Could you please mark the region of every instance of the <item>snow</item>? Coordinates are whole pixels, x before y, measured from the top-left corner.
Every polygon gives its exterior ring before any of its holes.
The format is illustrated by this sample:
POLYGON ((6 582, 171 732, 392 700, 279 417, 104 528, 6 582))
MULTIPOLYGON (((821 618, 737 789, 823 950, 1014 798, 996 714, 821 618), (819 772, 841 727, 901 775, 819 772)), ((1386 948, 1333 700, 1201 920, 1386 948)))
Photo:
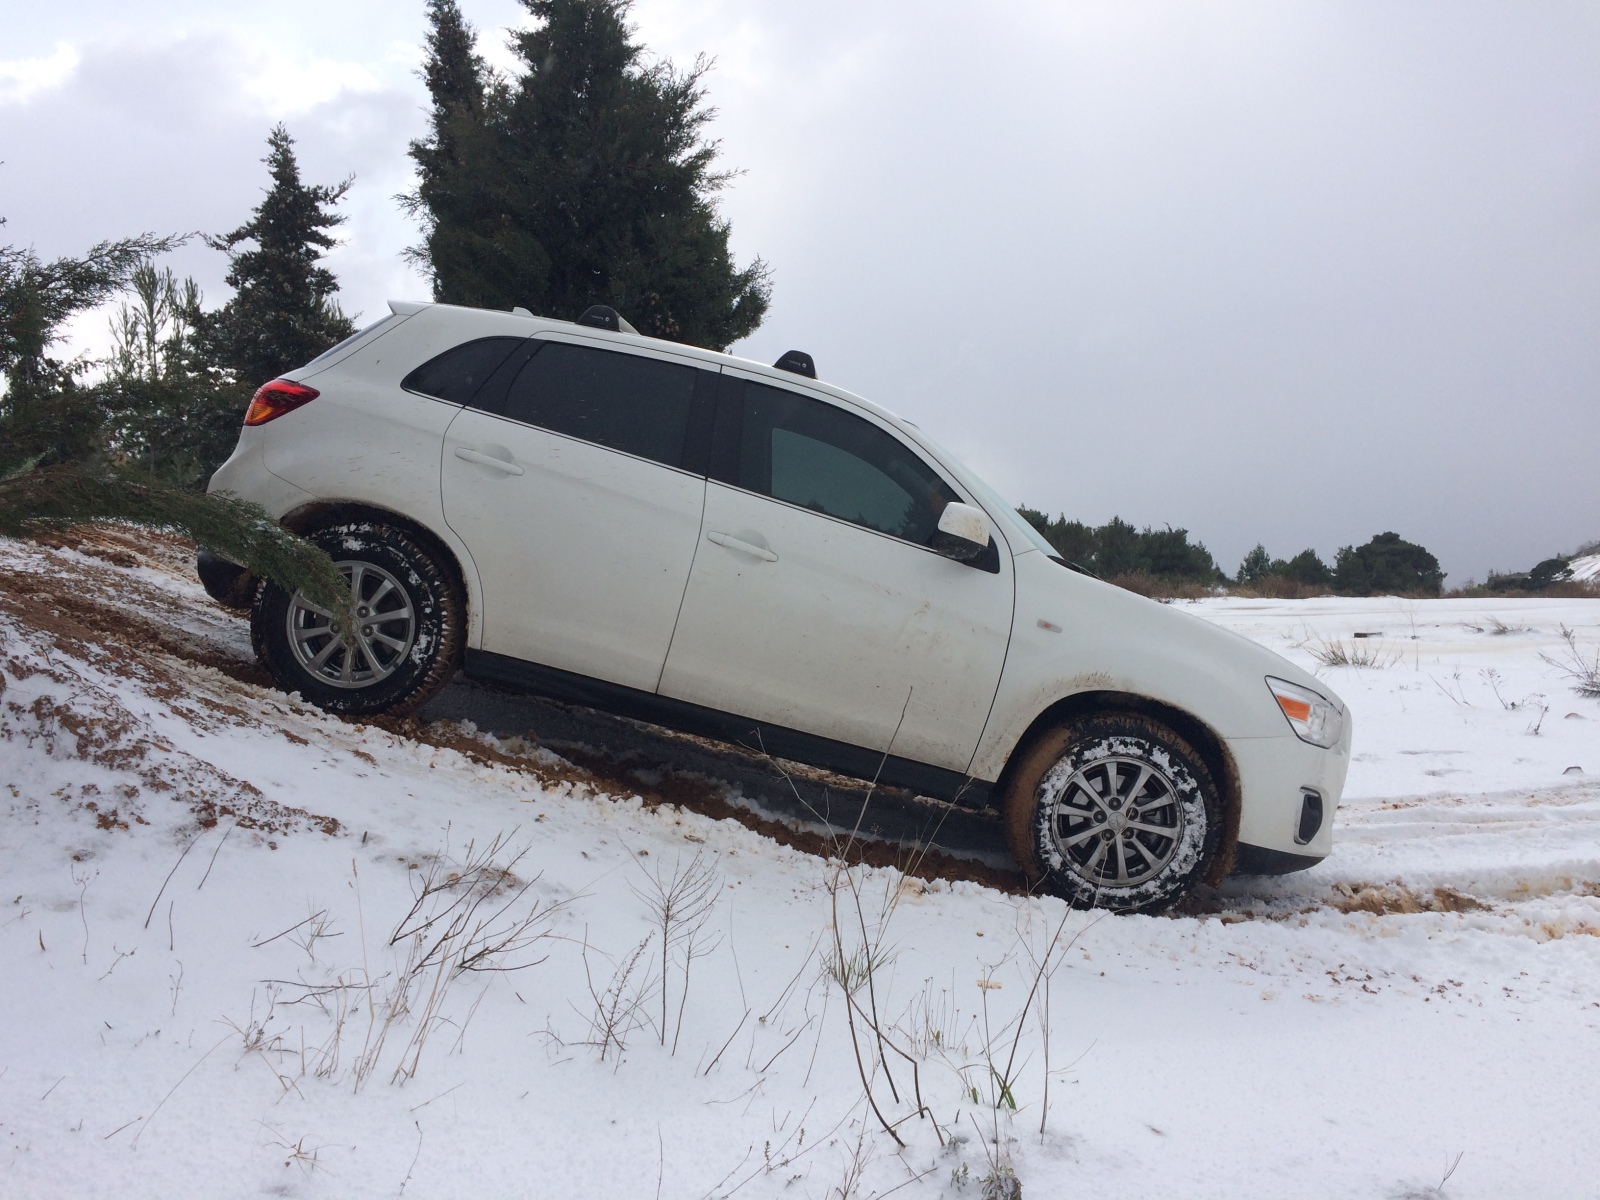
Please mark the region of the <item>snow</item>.
POLYGON ((1580 581, 1591 581, 1600 580, 1600 552, 1571 560, 1567 566, 1572 579, 1580 581))
POLYGON ((1193 610, 1316 669, 1350 706, 1357 746, 1332 858, 1311 871, 1278 879, 1234 879, 1183 916, 1117 917, 1069 912, 1058 901, 862 868, 851 876, 744 828, 628 794, 533 746, 342 722, 252 682, 243 623, 206 602, 173 554, 150 546, 129 569, 71 550, 0 541, 0 963, 0 1148, 7 1196, 836 1196, 978 1197, 995 1155, 1011 1164, 1028 1197, 1110 1193, 1204 1197, 1593 1196, 1600 1161, 1592 1123, 1600 1092, 1600 702, 1577 695, 1561 672, 1564 626, 1587 652, 1600 642, 1600 602, 1576 600, 1209 600, 1193 610), (467 875, 425 912, 495 884, 478 940, 519 927, 526 942, 490 959, 503 971, 415 972, 408 1005, 377 1039, 413 943, 391 940, 428 873, 467 875), (684 941, 670 946, 665 1021, 648 896, 697 861, 714 885, 683 995, 684 941), (837 932, 846 957, 877 938, 883 960, 859 998, 917 1067, 856 1025, 874 1100, 906 1144, 897 1148, 867 1104, 840 989, 823 968, 837 932), (641 942, 620 1010, 626 1050, 596 1046, 596 1010, 641 942), (1060 927, 1043 1038, 1029 969, 1060 927), (1330 642, 1376 651, 1383 667, 1322 667, 1311 652, 1330 642), (108 633, 100 602, 159 618, 108 633), (1013 1112, 992 1100, 1014 1045, 1013 1112), (493 859, 511 875, 470 875, 498 837, 493 859))

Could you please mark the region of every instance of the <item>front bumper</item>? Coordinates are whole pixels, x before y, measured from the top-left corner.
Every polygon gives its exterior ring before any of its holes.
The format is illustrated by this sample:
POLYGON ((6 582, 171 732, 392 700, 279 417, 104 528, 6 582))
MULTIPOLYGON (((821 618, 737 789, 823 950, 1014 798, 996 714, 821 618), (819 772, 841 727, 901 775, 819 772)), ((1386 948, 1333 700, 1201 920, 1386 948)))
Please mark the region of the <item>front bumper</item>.
POLYGON ((221 558, 204 547, 199 547, 196 560, 196 572, 205 590, 210 597, 226 607, 238 610, 246 610, 252 605, 257 579, 244 568, 221 558))
POLYGON ((1339 744, 1328 749, 1312 746, 1289 733, 1279 737, 1229 739, 1227 746, 1238 774, 1241 800, 1238 842, 1234 859, 1234 874, 1279 874, 1310 867, 1331 853, 1333 842, 1332 826, 1349 766, 1350 722, 1347 713, 1344 733, 1339 744), (1308 793, 1320 800, 1321 820, 1309 838, 1301 837, 1306 831, 1308 793))

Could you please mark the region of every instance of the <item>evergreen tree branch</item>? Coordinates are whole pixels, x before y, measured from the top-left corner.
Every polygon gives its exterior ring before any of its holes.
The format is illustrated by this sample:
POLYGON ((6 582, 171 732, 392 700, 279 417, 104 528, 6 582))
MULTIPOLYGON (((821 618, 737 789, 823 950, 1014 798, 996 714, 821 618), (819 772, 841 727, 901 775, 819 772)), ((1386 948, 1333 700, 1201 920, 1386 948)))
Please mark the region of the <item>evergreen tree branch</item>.
POLYGON ((261 507, 231 496, 182 491, 126 469, 64 464, 18 471, 0 480, 0 535, 19 537, 44 529, 105 520, 123 521, 148 527, 176 529, 225 559, 292 592, 299 589, 314 603, 334 613, 344 613, 350 606, 349 584, 324 550, 280 527, 261 507))

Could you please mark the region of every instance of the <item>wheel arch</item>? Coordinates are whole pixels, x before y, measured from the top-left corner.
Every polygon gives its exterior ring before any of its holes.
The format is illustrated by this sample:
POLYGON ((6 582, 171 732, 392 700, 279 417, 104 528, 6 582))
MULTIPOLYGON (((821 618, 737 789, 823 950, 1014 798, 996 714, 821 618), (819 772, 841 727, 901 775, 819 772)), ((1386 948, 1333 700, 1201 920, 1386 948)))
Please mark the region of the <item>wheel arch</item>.
MULTIPOLYGON (((460 591, 466 611, 469 632, 474 626, 478 611, 478 593, 475 567, 440 534, 417 519, 390 509, 364 502, 319 500, 297 507, 280 517, 280 524, 296 534, 304 534, 316 528, 348 521, 378 521, 399 527, 421 542, 435 554, 460 591)), ((464 645, 472 644, 470 633, 464 645)))
POLYGON ((1232 869, 1239 832, 1242 794, 1238 769, 1224 740, 1194 714, 1161 701, 1131 693, 1112 691, 1085 691, 1057 700, 1034 719, 1012 750, 992 793, 1002 799, 1010 789, 1014 766, 1024 758, 1031 747, 1046 732, 1072 720, 1105 713, 1131 713, 1160 720, 1191 745, 1201 757, 1217 782, 1223 807, 1223 825, 1216 855, 1205 873, 1204 882, 1215 887, 1232 869))

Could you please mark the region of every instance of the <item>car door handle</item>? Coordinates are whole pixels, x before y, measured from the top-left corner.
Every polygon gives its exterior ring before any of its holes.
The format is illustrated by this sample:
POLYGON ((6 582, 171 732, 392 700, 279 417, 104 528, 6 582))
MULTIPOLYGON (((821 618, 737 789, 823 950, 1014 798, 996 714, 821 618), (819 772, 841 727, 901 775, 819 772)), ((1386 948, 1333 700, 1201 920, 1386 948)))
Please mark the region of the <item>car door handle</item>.
POLYGON ((748 554, 768 562, 778 561, 778 555, 769 549, 720 532, 707 532, 707 538, 712 542, 730 549, 748 554))
POLYGON ((520 476, 525 473, 524 468, 515 463, 463 447, 457 447, 454 452, 456 457, 466 461, 490 467, 514 476, 520 476))

